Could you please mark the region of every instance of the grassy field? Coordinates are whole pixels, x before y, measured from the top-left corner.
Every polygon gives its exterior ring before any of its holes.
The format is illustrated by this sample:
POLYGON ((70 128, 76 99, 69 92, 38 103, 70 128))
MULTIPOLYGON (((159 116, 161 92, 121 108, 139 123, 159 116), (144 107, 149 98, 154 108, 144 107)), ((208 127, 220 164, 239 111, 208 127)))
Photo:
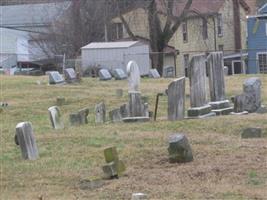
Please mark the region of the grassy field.
MULTIPOLYGON (((267 126, 267 114, 252 114, 244 116, 224 116, 198 120, 187 120, 172 122, 166 121, 167 111, 167 97, 161 97, 159 105, 158 121, 154 122, 126 124, 122 123, 115 124, 108 122, 102 125, 94 125, 94 105, 103 100, 106 104, 108 111, 127 102, 127 81, 115 81, 101 82, 96 79, 85 78, 80 85, 48 86, 46 77, 1 76, 1 101, 6 101, 10 104, 0 115, 1 128, 0 145, 1 178, 0 187, 0 198, 4 200, 15 199, 25 200, 34 199, 50 200, 61 199, 130 199, 133 192, 142 192, 148 194, 149 199, 267 199, 267 138, 255 139, 241 139, 240 135, 243 129, 250 126, 263 128, 266 136, 267 126), (33 125, 39 151, 39 159, 34 161, 26 161, 22 159, 19 147, 14 144, 15 125, 23 121, 30 121, 33 125), (189 140, 194 153, 194 161, 186 164, 168 164, 167 142, 168 136, 173 133, 185 133, 189 140), (127 166, 127 171, 121 178, 114 180, 101 180, 104 161, 103 148, 113 145, 117 147, 120 158, 124 160, 127 166), (64 96, 68 103, 60 108, 62 112, 66 128, 56 131, 51 128, 47 108, 54 105, 57 96, 64 96), (90 107, 89 124, 78 127, 70 127, 68 120, 69 113, 85 107, 90 107), (116 90, 121 88, 125 91, 122 98, 116 97, 116 90), (37 82, 42 80, 43 84, 38 86, 37 82), (96 183, 91 187, 91 183, 96 183)), ((156 93, 164 91, 172 79, 142 79, 141 84, 142 94, 148 97, 150 110, 154 111, 156 93)), ((250 76, 241 76, 226 77, 226 89, 227 97, 242 93, 242 82, 250 76)), ((267 104, 267 76, 260 76, 263 84, 262 91, 263 104, 267 104)), ((188 108, 189 102, 189 92, 187 79, 186 98, 188 108)))

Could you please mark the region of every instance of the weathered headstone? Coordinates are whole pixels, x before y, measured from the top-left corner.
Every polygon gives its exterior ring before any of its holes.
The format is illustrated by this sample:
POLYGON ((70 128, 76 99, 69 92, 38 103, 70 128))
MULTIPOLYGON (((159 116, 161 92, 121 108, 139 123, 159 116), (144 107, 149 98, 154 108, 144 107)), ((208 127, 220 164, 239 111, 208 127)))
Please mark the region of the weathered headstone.
POLYGON ((59 108, 57 106, 53 106, 48 109, 49 113, 50 120, 53 128, 56 129, 63 129, 64 127, 63 121, 61 120, 61 116, 59 108))
POLYGON ((175 76, 175 67, 173 66, 164 66, 163 69, 163 77, 166 78, 174 78, 175 76))
POLYGON ((126 118, 129 117, 129 106, 126 104, 122 104, 124 105, 120 106, 120 111, 122 118, 126 118))
POLYGON ((52 72, 48 72, 49 80, 49 84, 60 84, 64 83, 64 80, 61 74, 57 71, 50 71, 52 72))
POLYGON ((139 92, 129 92, 129 115, 130 117, 134 117, 143 116, 143 106, 141 98, 141 93, 139 92))
POLYGON ((143 193, 133 193, 132 196, 131 200, 146 200, 147 199, 147 195, 143 193))
POLYGON ((158 73, 157 69, 150 69, 149 72, 149 78, 160 78, 160 74, 158 73))
POLYGON ((197 55, 192 57, 189 68, 190 88, 190 102, 191 108, 188 109, 188 117, 191 118, 200 118, 212 116, 216 115, 215 113, 211 112, 211 107, 207 102, 206 80, 206 66, 205 62, 206 60, 205 55, 197 55))
POLYGON ((88 123, 88 119, 87 118, 89 114, 89 109, 87 108, 79 110, 77 113, 74 113, 70 114, 69 118, 70 120, 71 125, 75 126, 76 125, 81 125, 86 124, 88 123))
POLYGON ((118 97, 122 97, 123 95, 123 90, 121 89, 117 89, 116 92, 116 96, 118 97))
POLYGON ((134 61, 130 61, 127 65, 128 84, 129 86, 129 92, 135 91, 139 91, 140 83, 140 71, 138 66, 136 62, 134 61))
POLYGON ((122 120, 121 112, 120 107, 119 109, 115 109, 109 112, 109 115, 112 122, 121 122, 122 120))
POLYGON ((16 143, 20 145, 22 157, 25 159, 34 160, 38 158, 38 151, 35 138, 33 132, 32 126, 30 122, 22 122, 16 125, 16 135, 15 137, 16 143))
POLYGON ((261 138, 262 136, 262 129, 260 128, 245 128, 247 129, 243 130, 241 137, 245 139, 246 138, 261 138))
POLYGON ((261 107, 261 82, 260 78, 254 77, 246 80, 243 85, 243 91, 247 98, 246 99, 244 107, 245 107, 244 109, 250 113, 255 112, 261 107), (251 98, 252 97, 254 98, 251 98))
POLYGON ((101 103, 96 105, 95 108, 95 122, 98 123, 104 123, 106 120, 106 108, 104 103, 102 101, 101 103))
POLYGON ((115 78, 115 80, 120 80, 127 79, 127 75, 126 74, 122 69, 118 68, 114 70, 113 73, 113 74, 115 78))
POLYGON ((119 159, 117 151, 115 147, 109 147, 111 148, 106 148, 104 151, 105 160, 107 164, 106 164, 102 167, 103 171, 105 174, 107 178, 111 179, 115 178, 119 178, 119 177, 126 169, 126 168, 123 162, 120 160, 119 159))
POLYGON ((191 148, 189 143, 188 140, 185 135, 181 134, 174 134, 169 137, 169 145, 168 149, 169 155, 169 159, 170 163, 176 163, 189 162, 193 160, 193 156, 191 148))
POLYGON ((180 120, 184 118, 185 104, 185 77, 183 77, 173 81, 173 82, 169 84, 168 89, 168 120, 174 121, 175 120, 180 120))
POLYGON ((212 112, 214 112, 218 115, 225 115, 230 113, 234 110, 233 109, 230 105, 230 101, 226 99, 225 94, 225 87, 223 59, 223 53, 221 52, 211 52, 207 59, 208 67, 209 81, 209 85, 211 102, 209 103, 212 109, 212 112))
POLYGON ((71 83, 77 81, 77 75, 74 69, 72 68, 66 68, 68 69, 64 69, 64 74, 66 82, 71 83))
POLYGON ((99 79, 103 81, 107 80, 111 80, 112 78, 111 74, 110 73, 107 69, 103 69, 99 70, 99 79))

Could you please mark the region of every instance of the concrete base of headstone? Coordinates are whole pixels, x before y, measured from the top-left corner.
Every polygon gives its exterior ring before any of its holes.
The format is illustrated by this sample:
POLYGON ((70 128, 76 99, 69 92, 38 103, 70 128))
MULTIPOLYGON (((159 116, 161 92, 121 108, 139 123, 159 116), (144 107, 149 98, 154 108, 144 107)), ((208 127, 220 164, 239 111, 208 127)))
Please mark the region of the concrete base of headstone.
POLYGON ((119 109, 115 109, 109 112, 109 116, 112 122, 121 122, 122 120, 122 118, 120 108, 119 109))
POLYGON ((242 111, 244 112, 232 112, 229 114, 234 115, 246 115, 250 114, 246 111, 242 111))
POLYGON ((233 111, 233 107, 228 107, 230 108, 226 108, 220 109, 212 110, 212 112, 216 113, 217 116, 222 115, 228 115, 232 113, 233 111))
POLYGON ((262 129, 260 128, 248 128, 244 130, 243 131, 241 136, 243 139, 252 138, 261 138, 262 136, 262 129))
POLYGON ((132 196, 131 200, 146 200, 147 199, 147 195, 143 193, 133 193, 132 196))
POLYGON ((188 114, 188 118, 204 118, 209 117, 216 116, 216 113, 212 112, 211 111, 211 107, 210 105, 206 105, 206 106, 191 108, 189 108, 187 112, 188 114))
POLYGON ((148 117, 129 117, 121 119, 124 120, 122 121, 128 123, 135 122, 146 122, 150 120, 150 118, 148 117))
POLYGON ((211 111, 211 112, 215 112, 217 116, 218 115, 227 115, 231 113, 232 111, 233 113, 233 107, 230 106, 230 104, 229 100, 226 100, 222 101, 210 102, 209 105, 210 105, 212 110, 211 111))

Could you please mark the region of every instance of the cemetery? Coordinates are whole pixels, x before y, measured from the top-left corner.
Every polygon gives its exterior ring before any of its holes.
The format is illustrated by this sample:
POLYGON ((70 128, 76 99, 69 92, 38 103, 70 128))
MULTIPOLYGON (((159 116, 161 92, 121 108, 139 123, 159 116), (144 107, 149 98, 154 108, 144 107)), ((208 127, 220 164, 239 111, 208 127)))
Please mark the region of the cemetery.
POLYGON ((142 79, 139 65, 133 59, 126 64, 125 70, 117 69, 113 71, 101 69, 98 77, 83 77, 81 81, 77 81, 77 74, 72 68, 63 70, 64 76, 57 72, 49 72, 46 76, 36 77, 15 76, 11 77, 3 76, 2 109, 0 113, 1 121, 1 173, 2 179, 0 183, 2 199, 160 199, 266 199, 267 170, 266 165, 267 149, 266 145, 267 141, 267 75, 245 75, 225 76, 221 52, 213 52, 207 58, 204 54, 196 55, 190 60, 189 77, 175 77, 175 69, 171 66, 165 66, 162 79, 156 70, 150 70, 148 77, 142 79), (207 69, 205 64, 207 59, 207 69))

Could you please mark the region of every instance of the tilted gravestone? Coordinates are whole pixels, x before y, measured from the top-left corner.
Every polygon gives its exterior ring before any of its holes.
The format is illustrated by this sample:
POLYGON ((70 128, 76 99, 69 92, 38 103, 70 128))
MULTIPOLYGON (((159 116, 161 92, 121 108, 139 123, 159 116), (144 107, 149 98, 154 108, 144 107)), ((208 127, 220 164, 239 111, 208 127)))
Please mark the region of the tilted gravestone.
POLYGON ((62 129, 64 128, 64 124, 61 118, 61 115, 60 110, 57 106, 53 106, 48 109, 49 113, 50 120, 53 128, 56 129, 62 129))
POLYGON ((118 68, 114 70, 113 73, 113 74, 115 78, 115 80, 120 80, 127 79, 127 75, 126 74, 122 69, 118 68))
POLYGON ((183 77, 173 81, 173 82, 169 84, 168 89, 168 120, 172 120, 171 121, 184 119, 185 105, 185 77, 183 77))
POLYGON ((193 157, 192 150, 188 141, 188 140, 185 135, 181 134, 174 134, 169 137, 169 145, 168 149, 169 155, 169 162, 172 163, 178 163, 189 162, 193 160, 193 157))
POLYGON ((49 80, 49 84, 61 84, 65 82, 61 74, 57 71, 50 71, 52 72, 48 72, 49 80))
POLYGON ((104 123, 106 120, 106 108, 104 103, 102 102, 98 104, 95 106, 95 122, 98 123, 104 123))
POLYGON ((107 80, 111 80, 112 78, 111 74, 110 73, 107 69, 101 69, 100 71, 99 69, 99 73, 98 76, 99 74, 99 79, 103 81, 107 80))
POLYGON ((211 52, 207 59, 208 66, 209 82, 210 95, 211 101, 209 104, 212 108, 212 112, 216 112, 216 115, 224 115, 229 114, 233 111, 233 107, 230 106, 230 102, 226 99, 225 94, 225 86, 224 73, 223 56, 223 52, 211 52))
POLYGON ((35 138, 33 133, 32 124, 29 122, 22 122, 16 125, 16 132, 15 139, 16 143, 20 146, 22 157, 25 159, 34 160, 38 158, 38 151, 35 138))
POLYGON ((163 69, 163 77, 166 78, 174 78, 175 76, 175 67, 173 66, 164 66, 163 69))
POLYGON ((190 102, 191 108, 188 109, 188 117, 191 118, 202 118, 216 115, 215 113, 211 112, 211 107, 208 103, 207 99, 206 82, 206 65, 205 63, 206 59, 205 55, 197 55, 192 57, 189 67, 190 89, 190 102))
POLYGON ((158 73, 157 69, 150 69, 149 72, 149 78, 160 78, 160 74, 158 73))
POLYGON ((64 69, 64 74, 66 82, 71 83, 77 81, 77 75, 74 69, 72 68, 66 68, 68 69, 64 69))
POLYGON ((109 116, 112 122, 121 122, 122 121, 122 117, 120 108, 116 109, 115 109, 109 112, 109 116))
POLYGON ((69 117, 71 125, 75 126, 76 125, 81 125, 86 124, 88 123, 88 119, 87 118, 89 114, 89 108, 84 108, 86 109, 82 109, 80 110, 76 113, 69 114, 71 115, 69 117))
POLYGON ((119 160, 118 154, 116 148, 117 147, 109 147, 111 148, 106 148, 104 151, 105 160, 107 164, 106 164, 102 167, 103 171, 105 174, 107 178, 111 179, 115 178, 119 178, 126 169, 125 165, 124 164, 121 160, 119 160))

